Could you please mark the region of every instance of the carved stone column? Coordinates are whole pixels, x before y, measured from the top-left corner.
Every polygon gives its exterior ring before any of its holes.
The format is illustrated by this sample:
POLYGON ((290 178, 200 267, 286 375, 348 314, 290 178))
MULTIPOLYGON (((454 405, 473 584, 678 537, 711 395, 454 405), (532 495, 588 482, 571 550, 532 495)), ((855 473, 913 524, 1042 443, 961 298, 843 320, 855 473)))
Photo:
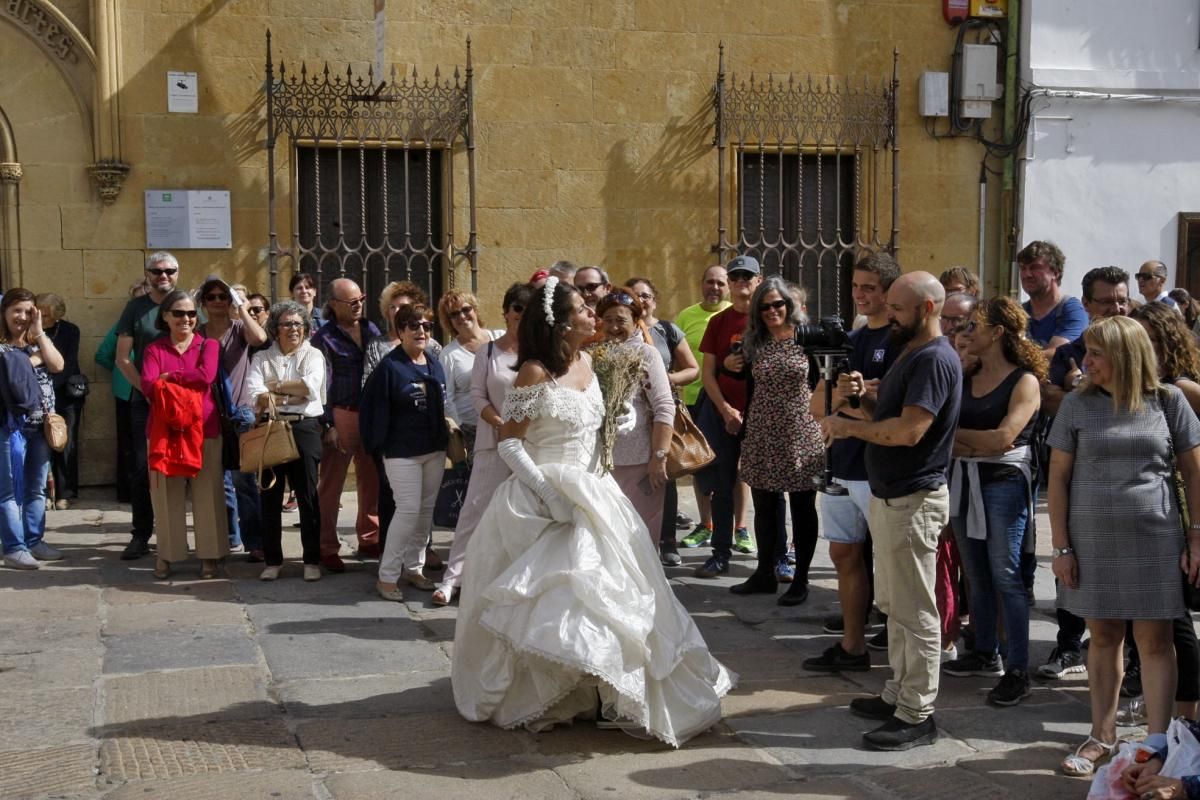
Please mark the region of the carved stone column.
POLYGON ((89 172, 97 189, 100 198, 105 205, 111 205, 119 195, 131 166, 122 160, 121 151, 119 92, 122 82, 119 13, 117 0, 93 0, 92 5, 96 59, 94 146, 97 162, 89 167, 89 172))
POLYGON ((21 163, 0 160, 0 283, 0 290, 21 284, 19 228, 18 219, 19 185, 23 176, 21 163))

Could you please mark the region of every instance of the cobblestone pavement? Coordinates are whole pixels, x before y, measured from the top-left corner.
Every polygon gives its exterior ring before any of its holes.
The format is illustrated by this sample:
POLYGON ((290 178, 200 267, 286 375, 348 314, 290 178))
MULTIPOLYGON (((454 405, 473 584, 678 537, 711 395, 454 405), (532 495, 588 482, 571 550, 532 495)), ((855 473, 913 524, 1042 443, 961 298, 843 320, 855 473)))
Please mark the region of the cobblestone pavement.
MULTIPOLYGON (((676 590, 718 657, 740 674, 740 686, 724 701, 725 723, 678 750, 584 724, 539 735, 464 722, 453 709, 449 676, 455 610, 432 608, 425 593, 410 591, 407 604, 383 602, 373 593, 374 565, 348 558, 349 572, 304 584, 293 560, 277 583, 258 582, 260 566, 231 555, 223 579, 200 581, 198 561, 187 564, 167 583, 152 579, 153 559, 119 562, 130 516, 111 502, 84 500, 79 509, 49 513, 49 540, 68 557, 37 572, 0 571, 0 798, 394 798, 682 798, 724 796, 743 798, 1084 798, 1086 783, 1054 775, 1063 753, 1086 734, 1088 711, 1084 677, 1041 686, 1017 708, 993 709, 983 702, 993 679, 943 677, 937 717, 943 736, 937 745, 899 754, 867 753, 858 743, 871 724, 847 714, 848 700, 878 692, 888 671, 879 652, 872 671, 835 677, 805 673, 800 662, 833 642, 819 622, 836 609, 835 580, 824 543, 819 544, 811 599, 800 608, 782 609, 769 597, 734 598, 726 589, 752 570, 753 556, 738 556, 728 579, 704 582, 689 575, 708 551, 686 550, 684 568, 670 569, 676 590)), ((1031 663, 1042 663, 1053 644, 1052 589, 1043 535, 1031 663)), ((289 555, 298 554, 298 530, 292 527, 285 538, 289 555)), ((349 531, 355 504, 348 493, 341 516, 349 531)), ((444 554, 450 535, 438 531, 437 543, 444 554)))

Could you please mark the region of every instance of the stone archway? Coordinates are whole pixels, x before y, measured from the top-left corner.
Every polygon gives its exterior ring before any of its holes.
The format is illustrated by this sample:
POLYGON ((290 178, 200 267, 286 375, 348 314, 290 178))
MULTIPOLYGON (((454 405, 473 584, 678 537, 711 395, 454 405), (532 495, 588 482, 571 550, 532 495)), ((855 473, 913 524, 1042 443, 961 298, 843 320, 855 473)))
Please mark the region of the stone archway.
POLYGON ((20 275, 20 231, 18 214, 19 202, 19 186, 23 173, 16 149, 16 144, 11 125, 2 107, 0 107, 0 291, 14 284, 15 278, 20 275))

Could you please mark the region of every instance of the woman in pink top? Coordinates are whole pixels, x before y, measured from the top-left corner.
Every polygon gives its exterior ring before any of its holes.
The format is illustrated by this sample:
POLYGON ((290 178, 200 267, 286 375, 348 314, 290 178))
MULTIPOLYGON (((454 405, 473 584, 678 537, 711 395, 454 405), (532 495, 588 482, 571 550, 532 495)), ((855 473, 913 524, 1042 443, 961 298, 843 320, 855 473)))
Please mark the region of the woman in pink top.
POLYGON ((159 388, 168 381, 202 391, 203 446, 201 470, 195 478, 169 477, 155 470, 150 470, 150 490, 156 525, 157 547, 156 578, 165 579, 171 575, 171 563, 187 559, 188 554, 185 488, 191 480, 196 554, 202 561, 202 578, 216 577, 219 561, 229 553, 227 517, 225 513, 220 428, 211 388, 217 374, 220 351, 219 344, 196 333, 197 312, 190 294, 182 290, 175 290, 166 296, 159 307, 155 326, 165 333, 147 347, 142 357, 141 372, 142 390, 151 404, 150 429, 154 427, 154 401, 159 388))

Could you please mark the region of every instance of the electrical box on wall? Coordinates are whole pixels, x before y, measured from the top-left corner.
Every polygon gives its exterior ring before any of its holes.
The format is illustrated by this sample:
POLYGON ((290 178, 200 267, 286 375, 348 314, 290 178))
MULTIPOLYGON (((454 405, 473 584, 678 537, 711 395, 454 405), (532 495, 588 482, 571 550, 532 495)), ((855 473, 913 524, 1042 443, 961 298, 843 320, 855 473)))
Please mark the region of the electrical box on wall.
POLYGON ((990 118, 992 113, 992 103, 1001 97, 1001 87, 997 80, 997 47, 993 45, 967 44, 963 46, 959 87, 959 95, 955 100, 960 103, 960 115, 964 118, 990 118))
POLYGON ((973 17, 996 18, 1004 18, 1007 13, 1007 0, 969 0, 969 15, 973 17))
POLYGON ((949 73, 943 72, 923 72, 919 79, 918 94, 920 115, 924 117, 949 117, 949 73))

